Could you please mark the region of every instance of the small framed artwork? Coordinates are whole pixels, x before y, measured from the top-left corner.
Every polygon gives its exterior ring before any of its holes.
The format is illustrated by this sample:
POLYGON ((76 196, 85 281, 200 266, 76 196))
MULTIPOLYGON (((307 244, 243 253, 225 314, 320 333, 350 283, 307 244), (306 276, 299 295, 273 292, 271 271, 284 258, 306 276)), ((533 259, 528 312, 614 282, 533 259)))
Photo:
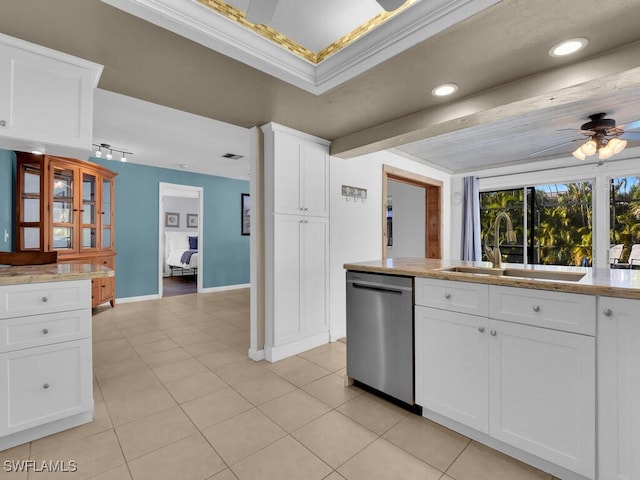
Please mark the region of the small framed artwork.
POLYGON ((250 194, 241 194, 241 235, 250 235, 250 194))
POLYGON ((165 212, 165 227, 169 227, 178 228, 179 226, 179 222, 180 214, 178 213, 165 212))
POLYGON ((197 228, 198 226, 198 215, 196 214, 186 214, 186 224, 187 228, 197 228))

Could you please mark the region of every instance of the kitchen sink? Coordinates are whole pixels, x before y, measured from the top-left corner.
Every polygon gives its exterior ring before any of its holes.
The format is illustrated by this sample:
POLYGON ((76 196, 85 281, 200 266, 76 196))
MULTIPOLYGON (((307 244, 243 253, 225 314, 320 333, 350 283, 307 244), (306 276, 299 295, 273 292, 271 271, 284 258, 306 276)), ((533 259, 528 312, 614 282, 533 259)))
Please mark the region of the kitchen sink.
POLYGON ((455 266, 439 270, 445 272, 454 272, 478 275, 487 275, 503 277, 509 277, 533 279, 566 281, 575 282, 581 280, 585 275, 585 273, 577 272, 534 270, 511 268, 506 268, 502 269, 487 267, 465 266, 455 266))

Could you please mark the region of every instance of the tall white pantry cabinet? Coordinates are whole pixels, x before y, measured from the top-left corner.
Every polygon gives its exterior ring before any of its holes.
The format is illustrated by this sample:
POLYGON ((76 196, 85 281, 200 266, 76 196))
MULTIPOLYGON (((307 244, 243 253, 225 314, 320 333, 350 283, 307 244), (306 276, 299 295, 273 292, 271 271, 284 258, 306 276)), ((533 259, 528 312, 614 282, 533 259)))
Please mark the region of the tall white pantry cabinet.
POLYGON ((262 126, 264 134, 265 228, 265 359, 273 362, 329 342, 328 298, 329 294, 329 142, 319 138, 273 123, 262 126))

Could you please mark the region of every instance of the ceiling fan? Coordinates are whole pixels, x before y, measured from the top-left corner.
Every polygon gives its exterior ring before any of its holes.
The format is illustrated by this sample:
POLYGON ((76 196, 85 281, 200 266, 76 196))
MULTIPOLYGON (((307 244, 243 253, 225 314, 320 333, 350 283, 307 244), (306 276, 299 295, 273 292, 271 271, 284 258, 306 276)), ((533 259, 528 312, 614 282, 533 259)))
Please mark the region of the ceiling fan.
MULTIPOLYGON (((271 21, 277 5, 278 0, 250 0, 247 10, 246 17, 247 21, 257 24, 265 24, 271 21)), ((388 12, 396 10, 406 2, 406 0, 375 0, 384 10, 388 12)))
POLYGON ((628 123, 624 125, 617 125, 614 119, 605 118, 607 113, 598 113, 589 115, 590 121, 583 124, 580 128, 580 133, 584 137, 578 138, 531 153, 529 156, 535 156, 553 149, 579 141, 585 141, 582 145, 572 152, 573 156, 584 161, 586 157, 598 153, 601 161, 608 159, 613 155, 621 152, 627 145, 628 140, 635 140, 640 141, 640 132, 631 132, 631 130, 640 129, 640 119, 628 123))

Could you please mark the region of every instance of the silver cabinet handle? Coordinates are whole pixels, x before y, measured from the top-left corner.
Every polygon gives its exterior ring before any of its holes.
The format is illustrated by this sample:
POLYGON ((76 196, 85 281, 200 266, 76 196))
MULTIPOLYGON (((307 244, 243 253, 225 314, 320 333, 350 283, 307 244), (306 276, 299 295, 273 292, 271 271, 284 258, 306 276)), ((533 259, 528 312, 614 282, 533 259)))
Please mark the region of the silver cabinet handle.
POLYGON ((451 297, 451 293, 448 293, 448 292, 444 294, 444 296, 446 299, 450 299, 451 297))
POLYGON ((45 327, 42 331, 43 334, 45 335, 49 333, 49 330, 46 328, 45 327))
POLYGON ((603 311, 603 314, 608 317, 611 317, 613 315, 613 311, 611 309, 607 308, 606 307, 603 311))
POLYGON ((47 383, 46 382, 43 386, 43 390, 44 388, 45 390, 50 388, 50 385, 47 383))
POLYGON ((535 306, 534 304, 532 308, 534 312, 539 312, 540 310, 540 306, 536 304, 535 306))
POLYGON ((5 127, 6 125, 6 121, 4 120, 0 120, 0 127, 5 127))
POLYGON ((485 327, 484 326, 480 326, 479 325, 478 330, 480 333, 484 333, 485 329, 485 327))
POLYGON ((48 302, 48 297, 44 296, 43 298, 42 296, 42 302, 44 303, 48 302))
POLYGON ((497 334, 496 330, 492 329, 491 331, 490 329, 490 335, 492 336, 496 336, 497 334))

